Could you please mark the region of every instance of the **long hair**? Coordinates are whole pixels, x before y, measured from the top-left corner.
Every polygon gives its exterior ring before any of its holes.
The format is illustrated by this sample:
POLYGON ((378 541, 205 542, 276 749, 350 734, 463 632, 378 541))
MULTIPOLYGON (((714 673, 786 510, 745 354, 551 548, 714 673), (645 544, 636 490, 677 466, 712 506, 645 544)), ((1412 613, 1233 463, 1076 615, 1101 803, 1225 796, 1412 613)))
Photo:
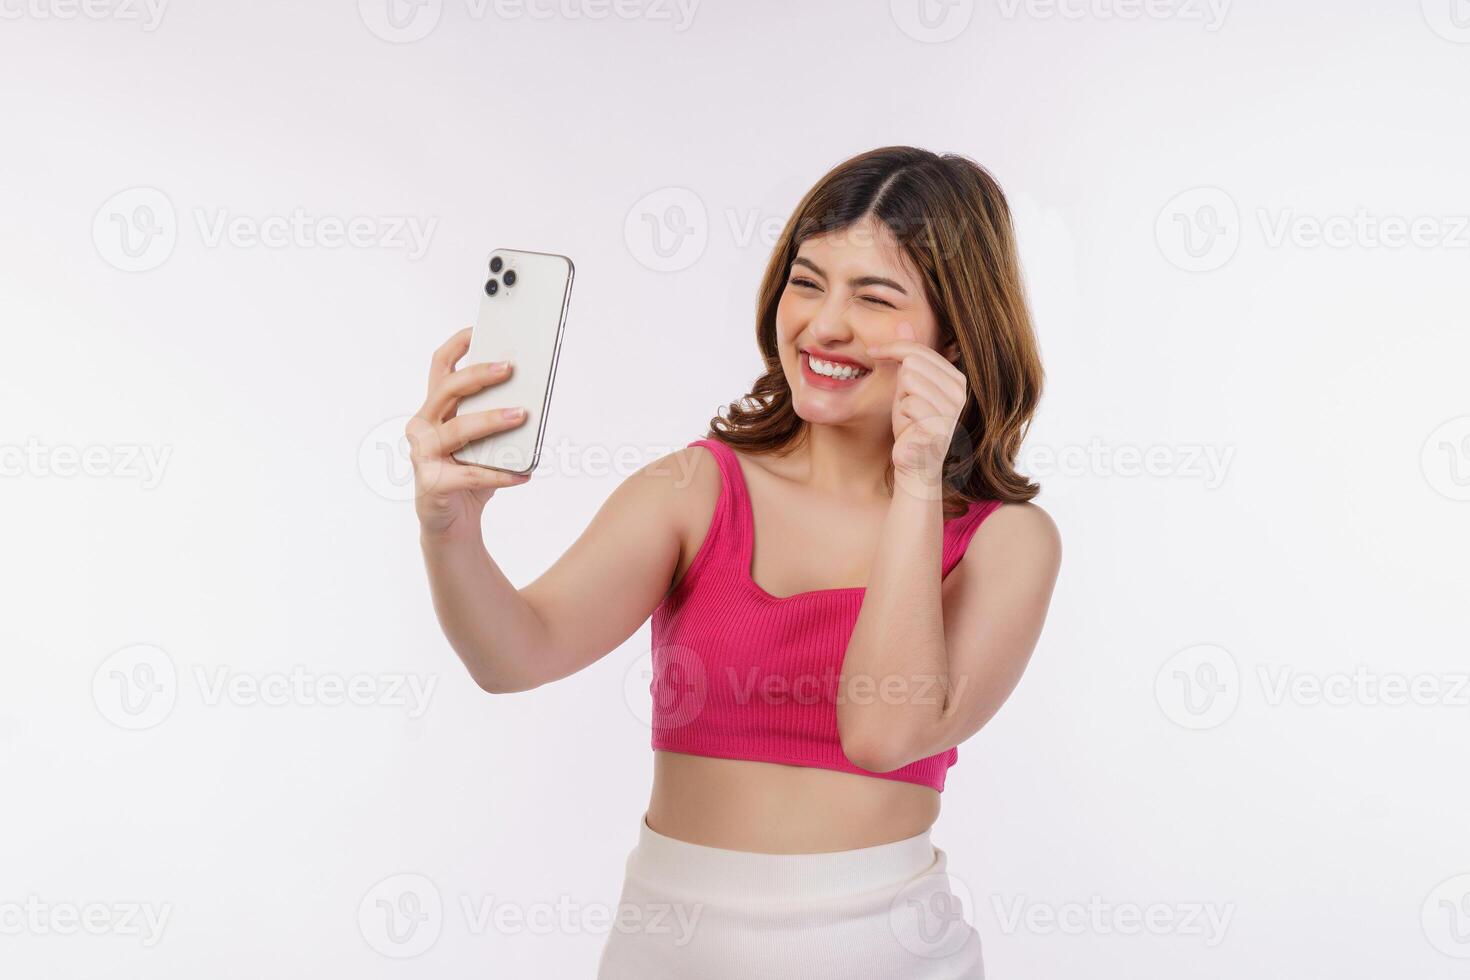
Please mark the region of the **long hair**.
MULTIPOLYGON (((871 215, 888 228, 922 277, 926 297, 938 320, 940 349, 953 342, 958 350, 956 365, 966 376, 969 389, 944 464, 944 510, 950 516, 977 500, 1026 501, 1036 496, 1040 488, 1015 470, 1016 457, 1041 395, 1043 372, 1023 286, 1009 206, 999 185, 985 169, 963 156, 898 145, 867 151, 836 166, 807 192, 788 221, 764 271, 757 303, 756 338, 766 368, 749 392, 711 420, 708 435, 744 452, 784 454, 799 446, 808 426, 796 413, 777 347, 776 311, 800 244, 810 238, 849 228, 871 215)), ((892 492, 893 472, 891 460, 885 479, 892 492)))

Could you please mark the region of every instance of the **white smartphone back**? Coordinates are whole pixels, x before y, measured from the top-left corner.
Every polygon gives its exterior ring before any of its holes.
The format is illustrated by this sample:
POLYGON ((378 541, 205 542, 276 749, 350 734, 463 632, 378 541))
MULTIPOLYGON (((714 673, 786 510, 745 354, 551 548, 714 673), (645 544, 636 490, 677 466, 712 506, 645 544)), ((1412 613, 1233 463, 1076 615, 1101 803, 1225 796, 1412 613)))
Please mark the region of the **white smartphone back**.
POLYGON ((505 407, 525 406, 528 415, 521 425, 467 444, 452 455, 462 462, 520 474, 530 474, 538 462, 575 269, 570 259, 562 255, 499 248, 489 255, 482 270, 479 309, 469 349, 460 366, 499 360, 511 361, 510 378, 466 397, 459 403, 458 416, 505 407))

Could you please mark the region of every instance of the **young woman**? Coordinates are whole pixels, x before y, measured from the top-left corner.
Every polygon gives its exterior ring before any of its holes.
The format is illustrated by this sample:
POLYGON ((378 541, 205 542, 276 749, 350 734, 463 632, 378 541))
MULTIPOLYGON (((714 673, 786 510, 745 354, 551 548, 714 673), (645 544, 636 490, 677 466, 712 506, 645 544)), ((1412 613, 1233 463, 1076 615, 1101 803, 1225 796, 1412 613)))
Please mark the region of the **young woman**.
POLYGON ((422 544, 437 612, 447 637, 477 682, 490 693, 520 692, 572 674, 619 646, 652 615, 655 781, 598 973, 603 978, 982 978, 979 936, 964 919, 930 832, 956 747, 991 719, 1017 683, 1041 631, 1061 558, 1058 532, 1013 464, 1039 397, 1042 373, 1024 295, 1008 204, 990 174, 963 157, 892 146, 862 154, 832 169, 800 202, 771 258, 760 289, 755 336, 766 367, 749 394, 712 420, 710 433, 625 479, 566 553, 532 584, 516 589, 481 542, 481 509, 497 489, 526 480, 456 463, 449 454, 469 440, 522 423, 494 412, 454 416, 457 400, 507 377, 506 367, 454 367, 469 345, 465 330, 434 356, 427 400, 411 424, 422 544))

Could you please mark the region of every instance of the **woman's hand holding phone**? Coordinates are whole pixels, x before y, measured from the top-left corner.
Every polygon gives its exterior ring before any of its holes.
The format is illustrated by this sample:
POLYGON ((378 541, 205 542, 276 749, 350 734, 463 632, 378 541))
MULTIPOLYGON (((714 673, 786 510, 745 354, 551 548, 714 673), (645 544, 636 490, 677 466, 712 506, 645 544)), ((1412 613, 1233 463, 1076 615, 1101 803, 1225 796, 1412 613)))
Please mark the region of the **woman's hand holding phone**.
POLYGON ((527 483, 528 477, 458 462, 452 454, 471 441, 525 424, 525 408, 504 409, 456 415, 460 399, 507 380, 515 367, 507 362, 472 364, 456 371, 455 366, 468 350, 473 330, 466 328, 456 333, 436 351, 431 363, 426 401, 405 426, 415 478, 416 509, 423 531, 441 535, 453 528, 473 527, 477 533, 484 506, 499 488, 527 483))

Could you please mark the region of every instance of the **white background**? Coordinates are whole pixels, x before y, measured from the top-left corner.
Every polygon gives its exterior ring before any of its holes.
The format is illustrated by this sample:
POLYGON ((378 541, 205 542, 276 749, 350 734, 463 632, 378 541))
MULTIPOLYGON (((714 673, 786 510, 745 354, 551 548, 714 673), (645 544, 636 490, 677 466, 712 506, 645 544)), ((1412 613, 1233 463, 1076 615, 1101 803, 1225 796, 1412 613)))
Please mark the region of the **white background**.
POLYGON ((705 1, 692 11, 632 1, 632 16, 433 0, 389 22, 383 2, 125 5, 0 1, 0 419, 3 679, 0 683, 0 971, 9 977, 590 977, 605 933, 584 919, 615 902, 649 789, 645 628, 589 670, 533 693, 491 698, 467 678, 432 617, 397 435, 420 400, 429 353, 473 314, 480 260, 495 245, 566 252, 579 268, 542 470, 486 510, 490 551, 515 582, 526 584, 563 552, 624 475, 691 439, 757 375, 753 297, 773 233, 812 182, 847 155, 894 142, 964 153, 991 169, 1011 197, 1049 380, 1026 460, 1064 537, 1064 570, 1034 663, 1001 715, 961 748, 934 836, 970 896, 992 978, 1462 977, 1470 954, 1465 605, 1470 520, 1470 342, 1466 330, 1470 133, 1456 118, 1470 78, 1470 11, 1447 0, 1316 4, 991 0, 941 5, 705 1), (384 937, 382 907, 408 890, 430 902, 408 943, 384 937), (555 920, 521 928, 476 923, 484 903, 555 920), (332 684, 363 684, 365 704, 320 704, 332 684), (332 226, 360 219, 359 244, 330 244, 332 226), (304 680, 277 700, 252 691, 295 673, 304 680), (301 233, 256 242, 299 209, 301 233), (407 219, 429 233, 419 250, 394 230, 407 219), (168 918, 151 934, 129 904, 168 918))

